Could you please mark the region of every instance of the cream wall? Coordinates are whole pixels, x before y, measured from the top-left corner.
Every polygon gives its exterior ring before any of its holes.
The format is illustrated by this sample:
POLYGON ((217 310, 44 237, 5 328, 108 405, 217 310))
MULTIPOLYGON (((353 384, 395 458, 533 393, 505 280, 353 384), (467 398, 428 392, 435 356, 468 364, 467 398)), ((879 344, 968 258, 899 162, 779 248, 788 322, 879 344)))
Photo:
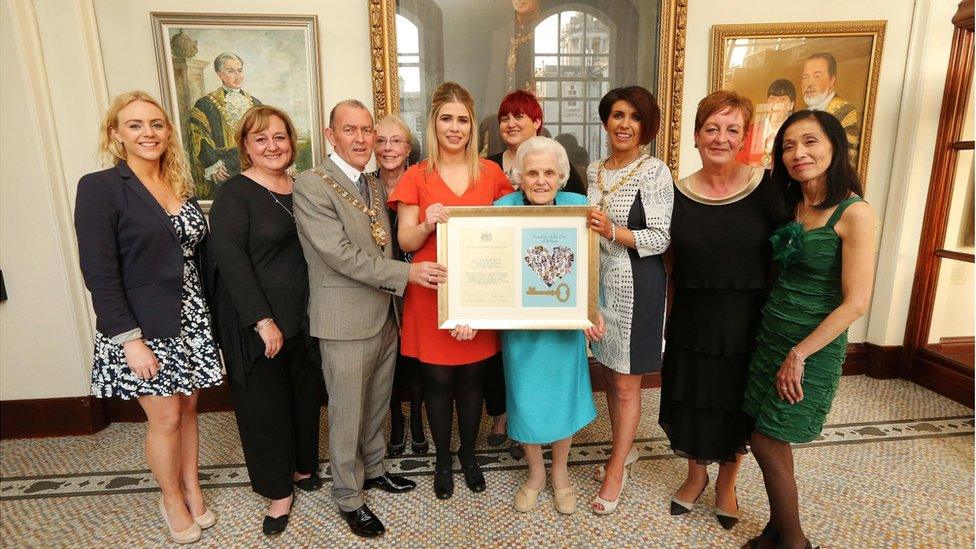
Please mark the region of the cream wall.
POLYGON ((812 10, 810 3, 771 2, 767 0, 740 0, 733 2, 689 0, 679 175, 684 177, 702 166, 693 144, 693 128, 697 102, 709 92, 711 26, 717 24, 852 20, 887 20, 870 152, 866 198, 874 208, 878 218, 876 237, 879 267, 872 310, 851 327, 850 342, 869 341, 889 345, 902 344, 912 273, 907 280, 900 276, 897 285, 891 284, 895 271, 909 262, 913 271, 928 176, 933 138, 936 129, 952 31, 950 21, 957 3, 949 0, 820 0, 812 10), (922 199, 909 204, 902 199, 906 192, 918 193, 921 187, 922 199), (911 156, 909 166, 895 161, 904 157, 905 149, 911 156), (881 248, 880 244, 887 231, 895 233, 881 248), (904 135, 916 136, 910 144, 903 141, 904 135), (889 194, 895 197, 889 209, 889 194), (893 167, 899 177, 892 179, 893 167), (908 224, 910 231, 904 231, 903 224, 908 224))
MULTIPOLYGON (((0 305, 0 400, 87 395, 92 331, 90 304, 80 279, 70 213, 79 176, 100 168, 95 156, 97 122, 111 95, 138 87, 159 95, 149 11, 316 14, 318 18, 323 112, 340 99, 356 97, 367 102, 371 100, 368 24, 365 0, 295 0, 275 3, 253 0, 162 0, 138 2, 127 0, 0 0, 0 81, 2 136, 0 147, 0 260, 11 299, 0 305)), ((813 12, 804 5, 756 0, 689 0, 680 174, 696 170, 699 159, 690 142, 695 105, 707 92, 710 28, 712 24, 830 19, 888 19, 868 180, 868 197, 881 217, 879 273, 872 313, 853 328, 851 340, 901 344, 910 292, 933 141, 951 34, 948 22, 957 2, 946 0, 822 0, 813 12)))

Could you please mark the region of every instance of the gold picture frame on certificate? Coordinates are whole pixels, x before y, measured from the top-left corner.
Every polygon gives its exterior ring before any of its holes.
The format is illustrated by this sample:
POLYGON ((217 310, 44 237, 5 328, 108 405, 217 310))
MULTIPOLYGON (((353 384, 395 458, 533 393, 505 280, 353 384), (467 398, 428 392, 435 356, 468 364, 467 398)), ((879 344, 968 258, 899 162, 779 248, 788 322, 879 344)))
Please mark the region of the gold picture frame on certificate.
POLYGON ((824 110, 836 116, 845 128, 850 144, 849 157, 862 181, 866 183, 873 121, 886 27, 884 20, 800 23, 713 25, 712 32, 710 91, 732 90, 751 99, 756 107, 752 126, 747 133, 744 149, 739 158, 741 163, 768 168, 771 164, 772 137, 789 114, 804 109, 824 110))
POLYGON ((588 206, 528 206, 524 207, 448 207, 449 221, 437 226, 437 259, 448 268, 447 282, 438 286, 438 327, 446 330, 466 324, 475 329, 586 329, 596 324, 598 316, 599 264, 600 255, 598 235, 587 228, 586 216, 592 208, 588 206))

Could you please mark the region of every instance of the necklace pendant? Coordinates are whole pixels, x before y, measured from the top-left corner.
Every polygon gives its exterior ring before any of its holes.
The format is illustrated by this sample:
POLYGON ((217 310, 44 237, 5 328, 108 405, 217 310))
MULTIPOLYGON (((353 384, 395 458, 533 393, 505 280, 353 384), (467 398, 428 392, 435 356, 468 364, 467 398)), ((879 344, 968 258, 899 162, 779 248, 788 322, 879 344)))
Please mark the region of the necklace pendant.
POLYGON ((374 241, 381 247, 385 247, 388 242, 388 233, 379 221, 374 218, 371 222, 371 230, 374 241))

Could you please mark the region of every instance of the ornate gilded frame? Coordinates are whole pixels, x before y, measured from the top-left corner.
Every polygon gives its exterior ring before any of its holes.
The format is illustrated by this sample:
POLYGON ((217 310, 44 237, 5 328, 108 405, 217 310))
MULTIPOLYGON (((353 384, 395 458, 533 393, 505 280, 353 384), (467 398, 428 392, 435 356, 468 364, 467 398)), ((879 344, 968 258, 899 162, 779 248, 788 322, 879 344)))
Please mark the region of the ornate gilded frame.
MULTIPOLYGON (((437 257, 448 269, 448 281, 438 286, 438 328, 451 329, 462 323, 477 329, 586 329, 598 323, 598 311, 600 268, 599 234, 587 229, 586 218, 592 208, 587 206, 525 206, 465 207, 448 207, 449 219, 447 223, 439 223, 437 231, 437 257), (525 228, 547 229, 553 226, 570 227, 579 230, 576 253, 580 255, 577 274, 585 274, 585 279, 578 280, 577 293, 585 297, 574 309, 517 305, 503 308, 501 313, 479 313, 467 307, 452 302, 451 283, 458 283, 465 274, 461 261, 452 257, 451 249, 472 248, 461 240, 459 222, 467 222, 464 228, 490 231, 494 229, 525 228), (581 285, 586 291, 578 292, 581 285)), ((505 266, 509 273, 519 269, 521 253, 516 253, 512 263, 505 266)))
POLYGON ((712 29, 709 88, 711 92, 717 91, 722 84, 723 73, 727 62, 725 58, 726 43, 731 40, 754 38, 800 37, 810 38, 857 37, 871 37, 873 41, 870 63, 870 73, 867 81, 865 106, 863 116, 857 170, 862 182, 866 184, 866 180, 873 122, 886 26, 886 20, 865 20, 861 21, 812 22, 773 24, 748 24, 714 25, 712 29))
MULTIPOLYGON (((661 127, 656 142, 655 155, 669 166, 675 176, 678 172, 680 145, 681 108, 683 96, 684 66, 688 0, 661 0, 661 16, 659 23, 660 49, 658 53, 658 76, 659 88, 656 92, 662 112, 661 127)), ((378 118, 399 111, 398 96, 399 98, 395 24, 396 0, 369 0, 369 13, 372 83, 375 114, 378 118)))

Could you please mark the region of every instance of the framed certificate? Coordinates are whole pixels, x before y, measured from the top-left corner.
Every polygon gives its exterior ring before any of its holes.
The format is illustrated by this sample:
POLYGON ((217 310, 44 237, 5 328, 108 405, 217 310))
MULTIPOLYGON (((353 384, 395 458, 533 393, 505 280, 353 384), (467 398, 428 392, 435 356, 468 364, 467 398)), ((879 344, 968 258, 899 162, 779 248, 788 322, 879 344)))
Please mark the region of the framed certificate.
POLYGON ((449 207, 449 222, 437 225, 437 261, 448 268, 447 282, 438 287, 438 327, 446 330, 466 324, 476 329, 585 329, 596 324, 598 309, 599 269, 599 236, 587 228, 586 218, 591 206, 516 206, 512 207, 449 207))

